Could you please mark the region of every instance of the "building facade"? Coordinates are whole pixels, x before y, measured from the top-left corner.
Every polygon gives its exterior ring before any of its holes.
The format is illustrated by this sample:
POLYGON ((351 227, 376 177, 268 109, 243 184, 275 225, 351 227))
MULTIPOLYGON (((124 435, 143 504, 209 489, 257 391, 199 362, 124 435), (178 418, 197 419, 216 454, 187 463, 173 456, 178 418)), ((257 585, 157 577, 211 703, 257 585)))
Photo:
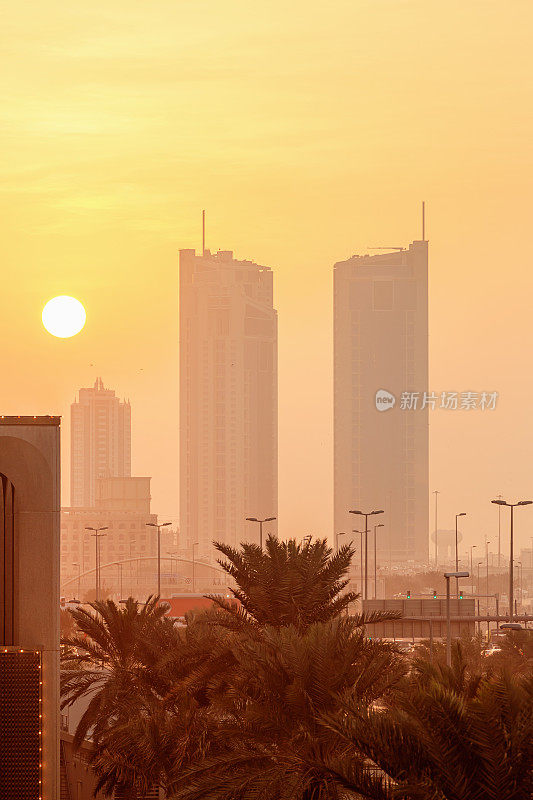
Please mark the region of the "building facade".
POLYGON ((79 390, 78 400, 71 405, 71 507, 90 507, 95 505, 97 479, 105 477, 127 477, 131 475, 131 410, 129 402, 119 400, 114 391, 104 387, 102 380, 98 378, 92 388, 83 388, 79 390))
MULTIPOLYGON (((84 595, 95 586, 96 548, 94 532, 86 528, 107 528, 99 538, 99 553, 102 588, 119 592, 121 580, 126 593, 130 593, 131 579, 145 568, 152 573, 156 570, 155 562, 146 564, 138 559, 156 558, 157 554, 157 530, 150 526, 157 522, 157 515, 151 513, 150 477, 129 477, 125 478, 98 478, 95 484, 95 505, 91 507, 77 507, 63 508, 61 512, 61 578, 62 594, 69 597, 79 594, 84 595)), ((162 528, 162 553, 172 550, 175 533, 169 528, 162 528)))
MULTIPOLYGON (((181 250, 180 256, 180 531, 185 547, 197 546, 198 557, 213 559, 213 539, 237 546, 243 541, 259 541, 258 525, 246 521, 246 517, 277 517, 277 314, 273 306, 273 275, 271 269, 248 261, 239 261, 228 251, 198 255, 192 250, 181 250)), ((267 530, 277 533, 274 521, 267 530)))
POLYGON ((0 797, 33 800, 60 798, 59 768, 59 525, 60 503, 60 417, 4 417, 0 422, 0 797))
POLYGON ((428 392, 428 241, 415 241, 406 249, 375 255, 355 256, 334 265, 334 533, 364 528, 364 518, 349 514, 350 510, 383 510, 386 514, 369 519, 369 526, 381 522, 386 526, 377 530, 378 562, 382 565, 411 561, 425 563, 428 559, 429 493, 428 458, 428 407, 424 407, 424 392, 428 392))

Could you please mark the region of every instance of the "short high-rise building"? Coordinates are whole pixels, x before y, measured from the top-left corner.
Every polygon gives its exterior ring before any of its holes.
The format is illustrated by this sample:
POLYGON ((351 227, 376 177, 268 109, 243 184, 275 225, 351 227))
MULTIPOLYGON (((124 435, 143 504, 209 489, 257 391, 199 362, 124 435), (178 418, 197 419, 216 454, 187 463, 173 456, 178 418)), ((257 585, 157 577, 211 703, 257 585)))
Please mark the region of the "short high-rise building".
MULTIPOLYGON (((369 518, 369 530, 373 531, 373 524, 383 522, 385 527, 377 530, 378 561, 382 564, 411 561, 426 562, 428 558, 429 492, 428 459, 428 407, 423 408, 424 394, 428 389, 428 241, 414 241, 407 249, 376 255, 355 256, 334 265, 334 533, 364 528, 364 518, 348 514, 350 509, 365 511, 384 510, 386 514, 369 518), (412 397, 411 409, 404 399, 412 397)), ((369 555, 374 545, 369 535, 369 555)))
POLYGON ((79 390, 79 398, 71 406, 71 507, 91 507, 95 505, 97 479, 108 477, 127 477, 131 475, 131 410, 129 402, 119 400, 114 391, 104 387, 102 380, 98 377, 93 388, 83 388, 79 390))
MULTIPOLYGON (((213 557, 212 540, 219 540, 237 546, 244 541, 259 541, 258 525, 246 521, 246 517, 277 517, 277 313, 273 306, 273 274, 270 268, 235 259, 230 251, 197 255, 194 250, 180 250, 180 532, 184 546, 191 547, 198 542, 198 557, 213 557)), ((276 521, 265 527, 265 533, 277 533, 276 521)))
MULTIPOLYGON (((109 565, 122 563, 125 575, 130 573, 135 566, 133 560, 154 558, 157 554, 157 538, 152 525, 158 522, 157 515, 151 513, 150 477, 128 477, 124 478, 100 478, 96 480, 95 503, 92 507, 66 507, 61 510, 61 583, 63 591, 70 597, 77 593, 75 577, 79 575, 80 594, 84 595, 86 591, 94 586, 96 562, 95 534, 87 528, 106 528, 105 534, 100 537, 98 547, 102 587, 115 587, 117 583, 117 569, 109 565)), ((172 549, 168 540, 170 529, 164 529, 164 544, 162 552, 166 555, 168 549, 172 549)), ((157 568, 151 563, 152 572, 157 568)))

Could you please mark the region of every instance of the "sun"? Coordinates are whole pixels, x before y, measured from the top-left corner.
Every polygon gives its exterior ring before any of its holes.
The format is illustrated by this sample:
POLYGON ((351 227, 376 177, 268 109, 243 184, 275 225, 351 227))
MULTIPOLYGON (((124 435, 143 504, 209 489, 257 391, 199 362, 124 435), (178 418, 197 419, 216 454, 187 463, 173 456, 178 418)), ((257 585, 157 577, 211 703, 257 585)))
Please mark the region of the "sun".
POLYGON ((68 338, 73 336, 80 332, 84 326, 86 321, 86 313, 83 304, 75 298, 67 295, 63 295, 54 297, 47 302, 42 311, 42 321, 45 328, 51 335, 61 338, 68 338))

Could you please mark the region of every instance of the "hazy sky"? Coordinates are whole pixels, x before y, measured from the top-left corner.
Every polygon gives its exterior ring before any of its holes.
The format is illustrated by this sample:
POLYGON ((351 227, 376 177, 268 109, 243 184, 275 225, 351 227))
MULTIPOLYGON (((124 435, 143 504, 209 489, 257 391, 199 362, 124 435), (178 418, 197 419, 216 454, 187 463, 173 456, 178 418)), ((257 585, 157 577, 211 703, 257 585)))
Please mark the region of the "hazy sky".
MULTIPOLYGON (((455 511, 468 511, 464 527, 467 541, 495 538, 496 509, 488 501, 500 490, 511 498, 533 497, 533 377, 531 373, 533 272, 532 214, 533 64, 531 0, 330 0, 326 2, 235 0, 94 0, 90 3, 18 0, 4 3, 0 57, 2 186, 0 195, 4 272, 2 299, 2 413, 62 413, 66 491, 68 487, 69 405, 78 387, 92 385, 97 375, 133 403, 133 472, 153 476, 154 511, 170 518, 178 515, 177 248, 201 246, 201 208, 207 208, 207 245, 274 267, 280 343, 280 534, 332 533, 332 263, 375 245, 403 245, 420 236, 420 200, 427 200, 430 247, 430 317, 431 389, 501 392, 495 412, 435 412, 431 414, 431 487, 440 489, 440 525, 452 528, 455 511), (86 330, 71 340, 55 340, 41 328, 41 308, 50 297, 64 293, 78 297, 87 307, 86 330)), ((517 541, 525 546, 533 532, 533 510, 517 511, 517 541)))

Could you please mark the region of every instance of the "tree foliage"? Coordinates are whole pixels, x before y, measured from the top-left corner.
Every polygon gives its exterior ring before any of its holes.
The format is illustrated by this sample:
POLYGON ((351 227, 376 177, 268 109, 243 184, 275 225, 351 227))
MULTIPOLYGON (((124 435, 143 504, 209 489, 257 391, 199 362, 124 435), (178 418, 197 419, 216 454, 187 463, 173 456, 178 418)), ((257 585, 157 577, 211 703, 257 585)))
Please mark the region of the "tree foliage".
POLYGON ((383 617, 347 614, 356 595, 345 593, 347 568, 353 553, 348 545, 335 553, 321 540, 301 545, 269 538, 264 552, 256 545, 243 545, 239 551, 219 543, 217 547, 227 560, 219 562, 236 583, 233 602, 214 597, 214 610, 188 614, 185 626, 177 626, 154 596, 141 604, 130 598, 121 606, 108 599, 70 612, 74 627, 63 640, 62 671, 62 705, 86 704, 74 740, 93 738, 93 766, 101 787, 110 797, 116 789, 132 799, 158 783, 176 800, 427 800, 529 800, 533 790, 531 773, 532 675, 529 636, 510 635, 498 655, 485 657, 479 636, 452 643, 452 667, 446 666, 443 646, 435 642, 431 660, 423 645, 412 662, 397 652, 395 646, 367 636, 365 625, 383 617), (512 664, 513 674, 502 669, 503 663, 512 664))
POLYGON ((231 593, 239 602, 240 608, 216 596, 212 597, 213 601, 231 616, 237 624, 248 622, 258 625, 268 625, 279 627, 291 625, 302 631, 314 623, 327 621, 346 611, 358 596, 351 592, 343 592, 349 582, 345 577, 355 551, 347 544, 334 553, 325 540, 307 541, 302 546, 293 539, 285 542, 269 535, 263 549, 257 544, 242 544, 240 550, 219 542, 215 544, 216 549, 225 556, 226 560, 219 559, 218 563, 238 586, 231 593))

